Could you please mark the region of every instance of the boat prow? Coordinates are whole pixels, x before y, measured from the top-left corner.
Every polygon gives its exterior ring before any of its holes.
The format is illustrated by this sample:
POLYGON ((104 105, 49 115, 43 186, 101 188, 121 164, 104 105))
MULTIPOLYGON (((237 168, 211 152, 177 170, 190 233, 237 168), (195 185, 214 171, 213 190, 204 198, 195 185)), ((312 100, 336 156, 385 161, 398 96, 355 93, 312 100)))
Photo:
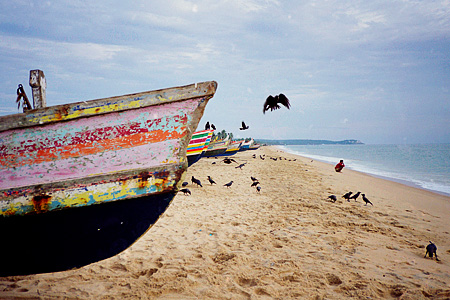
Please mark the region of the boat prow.
POLYGON ((216 91, 217 83, 213 81, 185 86, 30 110, 25 113, 0 118, 0 235, 3 241, 0 247, 0 276, 19 275, 60 271, 76 268, 114 256, 129 247, 153 225, 168 207, 177 191, 179 182, 188 166, 186 156, 187 146, 203 114, 206 105, 216 91))

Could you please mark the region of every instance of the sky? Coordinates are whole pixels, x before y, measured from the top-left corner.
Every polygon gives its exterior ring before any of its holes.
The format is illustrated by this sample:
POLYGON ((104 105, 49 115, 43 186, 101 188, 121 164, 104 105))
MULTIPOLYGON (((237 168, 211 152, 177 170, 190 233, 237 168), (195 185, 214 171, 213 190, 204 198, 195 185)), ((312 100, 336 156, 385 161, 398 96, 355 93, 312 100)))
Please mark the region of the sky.
POLYGON ((356 139, 368 144, 450 143, 450 0, 388 0, 355 1, 335 0, 250 0, 86 1, 82 0, 60 1, 0 0, 0 116, 19 112, 15 103, 17 85, 22 83, 30 99, 29 70, 43 69, 47 83, 46 93, 48 106, 95 99, 214 80, 218 82, 217 92, 208 104, 198 130, 208 121, 221 130, 232 132, 235 138, 250 137, 257 139, 320 139, 335 140, 356 139), (262 113, 266 96, 284 93, 291 101, 291 107, 262 113), (243 120, 250 128, 245 131, 238 130, 243 120))

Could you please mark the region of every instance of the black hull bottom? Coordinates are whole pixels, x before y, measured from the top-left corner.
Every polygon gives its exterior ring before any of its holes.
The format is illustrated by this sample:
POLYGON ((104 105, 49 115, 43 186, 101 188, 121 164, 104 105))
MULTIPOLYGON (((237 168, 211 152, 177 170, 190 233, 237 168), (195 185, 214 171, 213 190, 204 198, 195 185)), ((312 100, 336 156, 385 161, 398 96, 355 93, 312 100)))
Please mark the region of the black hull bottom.
POLYGON ((198 155, 193 155, 187 156, 188 162, 188 167, 197 162, 202 156, 202 154, 196 154, 198 155))
POLYGON ((154 224, 169 205, 176 193, 171 192, 163 194, 118 201, 85 207, 68 209, 61 211, 27 216, 0 218, 0 236, 2 240, 0 247, 0 276, 22 275, 62 271, 87 265, 113 256, 125 250, 147 231, 150 226, 154 224))

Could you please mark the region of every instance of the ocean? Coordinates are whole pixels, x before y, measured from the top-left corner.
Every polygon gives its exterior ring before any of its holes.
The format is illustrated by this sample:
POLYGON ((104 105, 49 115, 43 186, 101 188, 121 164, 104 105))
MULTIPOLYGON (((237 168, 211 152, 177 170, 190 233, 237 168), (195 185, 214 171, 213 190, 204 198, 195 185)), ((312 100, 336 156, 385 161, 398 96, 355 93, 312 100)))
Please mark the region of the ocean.
POLYGON ((293 145, 279 146, 284 151, 335 165, 340 159, 344 160, 346 168, 416 187, 428 190, 450 196, 450 144, 384 145, 369 145, 364 144, 360 145, 293 145))

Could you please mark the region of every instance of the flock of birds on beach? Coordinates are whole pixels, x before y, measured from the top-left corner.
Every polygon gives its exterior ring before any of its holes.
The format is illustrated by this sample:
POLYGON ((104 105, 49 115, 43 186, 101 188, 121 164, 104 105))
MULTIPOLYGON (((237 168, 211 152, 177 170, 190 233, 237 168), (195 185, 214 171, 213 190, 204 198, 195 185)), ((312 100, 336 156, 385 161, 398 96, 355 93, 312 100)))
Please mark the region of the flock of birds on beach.
MULTIPOLYGON (((270 109, 272 111, 280 108, 279 104, 283 105, 288 109, 290 109, 290 103, 287 97, 282 93, 275 96, 269 95, 264 103, 263 112, 264 113, 270 109)), ((373 203, 367 198, 365 194, 359 191, 354 194, 350 191, 341 196, 348 201, 353 200, 356 202, 360 195, 366 206, 369 204, 373 206, 373 203)), ((426 248, 426 252, 424 258, 428 256, 433 259, 434 256, 438 262, 439 260, 437 254, 437 246, 430 241, 426 248)), ((226 157, 221 161, 226 164, 230 164, 235 163, 239 165, 234 168, 242 169, 246 163, 239 164, 237 161, 231 158, 226 157)), ((258 179, 250 175, 251 182, 251 187, 255 187, 257 193, 260 193, 261 189, 260 183, 258 179)), ((191 191, 187 188, 188 182, 183 182, 182 185, 183 189, 178 190, 187 196, 191 195, 191 191)), ((191 183, 196 185, 199 187, 203 187, 201 181, 193 176, 191 178, 191 183)), ((205 127, 205 131, 211 129, 216 130, 214 124, 207 122, 205 127)), ((239 129, 240 130, 246 130, 250 128, 243 120, 239 129)), ((208 174, 207 179, 210 185, 218 184, 208 174)), ((329 195, 328 197, 334 204, 338 199, 336 195, 329 195)), ((227 188, 230 188, 234 182, 233 179, 229 182, 222 185, 227 188)), ((281 157, 269 157, 275 161, 284 159, 281 157)), ((264 155, 260 155, 261 160, 265 159, 264 155)), ((255 153, 252 158, 256 158, 255 153)))
MULTIPOLYGON (((238 169, 237 168, 241 169, 248 163, 239 163, 235 160, 231 158, 226 157, 220 161, 226 164, 230 164, 234 163, 239 164, 234 168, 238 169)), ((260 193, 261 189, 260 183, 259 183, 258 179, 252 176, 250 176, 251 181, 252 179, 251 187, 255 187, 256 188, 256 192, 260 193)), ((182 183, 182 189, 178 190, 181 192, 185 195, 187 196, 191 195, 191 191, 186 187, 190 184, 186 181, 182 183)), ((198 187, 203 187, 201 180, 192 176, 191 179, 191 184, 195 185, 198 187)), ((211 186, 212 185, 217 184, 212 177, 208 175, 207 179, 211 186)), ((225 186, 223 187, 229 188, 233 185, 234 181, 232 180, 222 185, 225 186)), ((252 158, 256 158, 255 154, 252 158)), ((213 162, 214 165, 217 162, 213 162)))
MULTIPOLYGON (((349 200, 355 200, 356 203, 358 198, 361 195, 363 200, 366 204, 364 205, 370 204, 373 206, 372 202, 367 198, 365 194, 361 194, 361 193, 362 192, 358 192, 354 194, 353 193, 354 192, 350 191, 341 196, 349 202, 351 201, 349 200)), ((333 202, 333 203, 337 201, 337 199, 336 195, 331 195, 327 197, 333 202)))

